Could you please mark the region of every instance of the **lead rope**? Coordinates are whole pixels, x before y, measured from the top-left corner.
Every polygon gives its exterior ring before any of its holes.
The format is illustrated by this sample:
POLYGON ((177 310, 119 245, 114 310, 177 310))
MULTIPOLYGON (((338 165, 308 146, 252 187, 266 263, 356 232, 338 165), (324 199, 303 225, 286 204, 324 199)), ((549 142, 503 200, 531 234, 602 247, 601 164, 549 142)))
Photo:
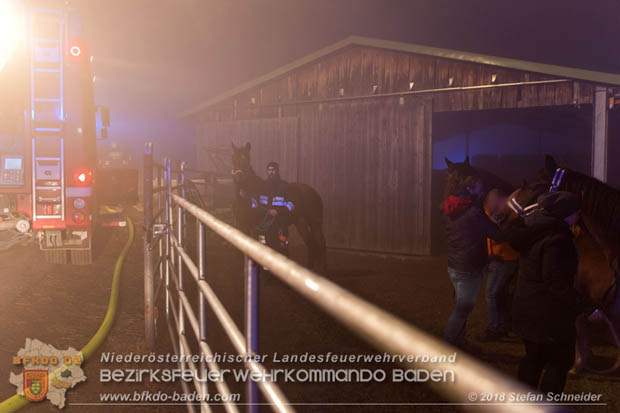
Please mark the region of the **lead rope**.
POLYGON ((257 230, 260 232, 266 232, 273 224, 275 220, 275 216, 271 216, 269 209, 267 209, 265 214, 261 222, 257 226, 257 230))

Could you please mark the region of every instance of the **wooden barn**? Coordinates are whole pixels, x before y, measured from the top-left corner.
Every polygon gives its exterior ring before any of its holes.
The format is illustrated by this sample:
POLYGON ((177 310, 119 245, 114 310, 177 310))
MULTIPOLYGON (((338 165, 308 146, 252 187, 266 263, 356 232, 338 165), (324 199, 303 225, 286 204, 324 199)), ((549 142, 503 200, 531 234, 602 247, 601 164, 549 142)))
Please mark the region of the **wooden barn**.
POLYGON ((607 163, 608 153, 620 153, 619 91, 620 75, 583 70, 361 37, 350 37, 195 106, 179 116, 196 124, 197 154, 199 167, 230 174, 230 143, 252 143, 252 163, 258 174, 264 176, 265 165, 272 160, 280 162, 283 179, 307 183, 315 187, 323 197, 325 209, 325 229, 328 247, 410 255, 425 255, 431 253, 432 225, 437 209, 431 195, 439 183, 437 171, 442 169, 444 155, 460 162, 468 154, 479 165, 498 173, 513 171, 514 176, 531 176, 539 166, 533 163, 546 152, 553 153, 576 169, 585 170, 602 180, 618 179, 620 168, 607 163))

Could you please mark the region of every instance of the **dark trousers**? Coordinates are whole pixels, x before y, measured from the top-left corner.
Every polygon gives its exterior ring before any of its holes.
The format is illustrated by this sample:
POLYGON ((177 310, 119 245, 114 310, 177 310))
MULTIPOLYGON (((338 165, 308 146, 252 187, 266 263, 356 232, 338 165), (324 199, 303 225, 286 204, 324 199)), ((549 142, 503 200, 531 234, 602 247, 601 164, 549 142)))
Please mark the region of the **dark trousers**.
POLYGON ((269 246, 278 252, 288 257, 288 245, 281 242, 280 238, 280 234, 282 234, 288 239, 288 226, 281 226, 277 220, 276 220, 272 226, 268 229, 265 235, 267 244, 269 246))
POLYGON ((444 337, 446 341, 452 344, 459 345, 464 343, 466 335, 466 326, 468 318, 473 309, 482 284, 482 271, 473 271, 469 272, 461 271, 448 267, 448 273, 454 288, 456 300, 456 305, 449 319, 444 332, 444 337))
POLYGON ((515 274, 517 266, 517 261, 494 260, 489 262, 485 269, 486 277, 486 286, 485 295, 488 313, 488 330, 493 332, 504 333, 508 332, 508 312, 507 305, 508 285, 511 279, 515 274))
POLYGON ((518 371, 518 376, 519 380, 546 394, 547 392, 560 393, 563 391, 566 382, 567 374, 575 360, 575 338, 566 337, 555 341, 542 343, 524 340, 526 355, 520 364, 518 371))

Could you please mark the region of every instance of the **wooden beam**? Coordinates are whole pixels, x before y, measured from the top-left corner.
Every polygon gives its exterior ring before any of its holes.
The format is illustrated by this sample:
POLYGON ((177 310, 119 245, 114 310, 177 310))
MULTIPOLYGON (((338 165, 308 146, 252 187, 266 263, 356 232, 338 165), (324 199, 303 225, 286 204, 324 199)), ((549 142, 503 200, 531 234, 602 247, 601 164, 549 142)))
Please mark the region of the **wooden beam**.
POLYGON ((592 176, 603 182, 607 182, 608 142, 608 92, 606 87, 600 86, 596 86, 594 90, 593 102, 592 155, 592 162, 591 166, 592 176))

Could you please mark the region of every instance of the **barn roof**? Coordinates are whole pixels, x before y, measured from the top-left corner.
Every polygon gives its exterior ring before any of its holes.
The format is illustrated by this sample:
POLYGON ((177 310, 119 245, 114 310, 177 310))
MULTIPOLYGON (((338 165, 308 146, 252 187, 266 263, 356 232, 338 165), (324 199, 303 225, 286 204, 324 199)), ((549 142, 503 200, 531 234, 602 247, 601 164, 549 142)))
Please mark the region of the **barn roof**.
POLYGON ((359 36, 350 36, 342 40, 287 64, 266 74, 247 82, 205 101, 181 113, 178 117, 183 118, 189 117, 213 105, 260 85, 337 51, 352 46, 364 46, 438 57, 507 68, 556 76, 560 77, 611 85, 620 86, 620 74, 601 72, 514 59, 426 46, 409 43, 391 41, 359 36))

